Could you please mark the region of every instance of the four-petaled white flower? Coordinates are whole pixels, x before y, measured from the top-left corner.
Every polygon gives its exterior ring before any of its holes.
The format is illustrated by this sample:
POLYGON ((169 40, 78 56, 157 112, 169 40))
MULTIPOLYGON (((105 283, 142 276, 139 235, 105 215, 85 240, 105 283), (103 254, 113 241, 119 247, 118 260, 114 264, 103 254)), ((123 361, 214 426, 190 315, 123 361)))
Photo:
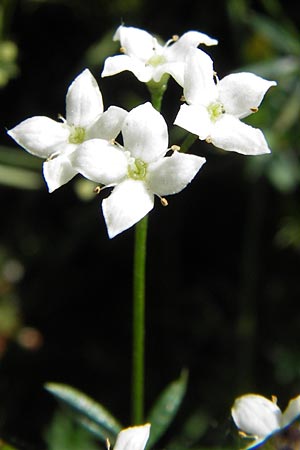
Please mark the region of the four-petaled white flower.
POLYGON ((207 54, 198 49, 190 49, 187 55, 184 76, 184 97, 187 103, 181 106, 174 123, 192 133, 222 149, 248 155, 256 155, 270 152, 263 133, 258 129, 239 121, 257 110, 267 90, 272 86, 276 85, 276 81, 269 81, 253 74, 245 72, 228 75, 219 81, 216 77, 213 68, 213 61, 207 54))
POLYGON ((195 155, 182 154, 176 151, 170 156, 166 156, 168 149, 168 132, 166 123, 161 114, 155 110, 149 102, 132 109, 127 115, 121 130, 123 137, 124 146, 116 145, 100 139, 94 139, 84 142, 72 155, 72 163, 74 168, 85 177, 104 186, 114 186, 112 193, 102 203, 103 212, 110 238, 129 228, 143 218, 154 207, 154 194, 160 197, 180 192, 194 177, 206 160, 195 155))
POLYGON ((144 450, 149 437, 150 429, 150 424, 148 424, 137 426, 130 427, 122 430, 118 435, 114 446, 114 450, 144 450))
POLYGON ((300 416, 300 396, 291 399, 285 411, 282 413, 279 407, 277 406, 276 401, 272 401, 260 395, 254 394, 246 394, 236 399, 232 408, 232 417, 237 427, 249 437, 255 440, 246 448, 251 448, 258 445, 263 442, 274 433, 288 426, 296 419, 300 416))
POLYGON ((112 39, 120 41, 121 47, 121 51, 125 54, 108 57, 105 61, 102 77, 111 76, 126 70, 131 71, 139 81, 144 82, 154 81, 159 82, 165 73, 170 75, 182 86, 183 82, 184 66, 184 62, 187 50, 191 47, 196 47, 201 44, 209 46, 218 44, 217 40, 210 37, 203 33, 195 31, 188 31, 179 38, 175 36, 164 45, 159 44, 156 38, 147 32, 141 29, 133 27, 127 27, 120 25, 112 39))
POLYGON ((92 138, 100 138, 108 140, 112 140, 118 135, 127 112, 121 108, 112 106, 104 113, 102 96, 96 81, 89 70, 85 69, 72 83, 68 90, 66 98, 66 118, 59 122, 44 116, 38 116, 27 119, 7 132, 13 139, 30 153, 36 156, 46 159, 43 165, 43 173, 50 193, 73 178, 77 173, 70 161, 70 154, 83 142, 92 138))

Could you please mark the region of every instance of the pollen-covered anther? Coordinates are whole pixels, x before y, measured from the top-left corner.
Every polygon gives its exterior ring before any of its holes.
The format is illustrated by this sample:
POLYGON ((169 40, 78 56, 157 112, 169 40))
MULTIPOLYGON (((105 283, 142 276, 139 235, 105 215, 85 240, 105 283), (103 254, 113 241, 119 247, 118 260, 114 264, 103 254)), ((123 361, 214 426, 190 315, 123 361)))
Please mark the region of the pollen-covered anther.
POLYGON ((277 399, 278 401, 277 396, 273 395, 272 395, 271 397, 271 401, 275 404, 277 404, 277 399))
POLYGON ((173 43, 174 42, 178 41, 179 37, 178 35, 173 35, 172 38, 173 43))
POLYGON ((166 198, 162 197, 160 197, 160 199, 161 205, 165 207, 168 206, 168 202, 166 198))
POLYGON ((180 102, 185 102, 186 100, 184 95, 183 94, 180 98, 180 102))
POLYGON ((243 438, 245 438, 249 436, 244 432, 240 430, 239 429, 238 434, 243 438))
POLYGON ((211 142, 212 144, 212 139, 209 135, 205 140, 206 142, 210 144, 211 142))
POLYGON ((176 145, 172 145, 170 148, 170 150, 174 151, 172 152, 179 151, 180 151, 180 146, 176 145))
POLYGON ((250 110, 254 113, 258 112, 259 108, 255 107, 251 107, 250 110))
POLYGON ((99 195, 102 189, 101 186, 97 185, 99 186, 96 186, 93 190, 94 193, 98 195, 98 193, 99 195))
POLYGON ((126 47, 122 46, 120 48, 120 52, 124 54, 126 53, 126 47))

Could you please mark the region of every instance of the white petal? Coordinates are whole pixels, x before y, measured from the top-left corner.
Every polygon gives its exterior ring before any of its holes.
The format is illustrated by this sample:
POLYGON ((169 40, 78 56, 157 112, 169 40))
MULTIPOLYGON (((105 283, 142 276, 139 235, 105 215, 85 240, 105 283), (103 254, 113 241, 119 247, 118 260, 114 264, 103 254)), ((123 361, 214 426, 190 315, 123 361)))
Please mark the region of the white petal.
POLYGON ((64 155, 60 155, 43 163, 43 171, 44 177, 48 187, 50 193, 65 184, 73 178, 77 173, 77 172, 72 166, 68 157, 64 155))
POLYGON ((103 111, 103 104, 102 95, 95 79, 89 70, 85 69, 81 74, 77 76, 70 86, 67 93, 66 100, 66 118, 68 125, 72 125, 79 126, 84 128, 91 124, 103 111))
POLYGON ((215 84, 214 79, 213 61, 206 53, 199 49, 192 48, 188 52, 185 62, 184 83, 184 96, 187 102, 188 103, 208 106, 211 102, 215 101, 218 95, 218 90, 215 84))
POLYGON ((146 66, 144 62, 134 57, 126 55, 115 55, 117 56, 108 57, 105 61, 103 70, 101 74, 102 77, 111 76, 127 70, 132 72, 140 82, 147 82, 151 80, 154 70, 154 68, 150 65, 146 66))
POLYGON ((118 434, 116 442, 113 450, 144 450, 146 444, 149 437, 150 429, 150 424, 146 424, 146 425, 131 427, 123 430, 118 434))
POLYGON ((130 57, 134 57, 144 62, 148 61, 154 53, 153 48, 158 46, 157 40, 150 34, 144 30, 138 28, 132 27, 121 26, 117 30, 114 36, 113 40, 119 40, 125 54, 129 55, 130 57))
POLYGON ((207 138, 211 133, 213 125, 211 121, 206 107, 199 105, 189 105, 183 104, 180 109, 175 119, 174 124, 183 128, 192 133, 197 135, 202 140, 207 138))
POLYGON ((134 158, 139 159, 147 163, 155 161, 166 154, 168 145, 168 132, 166 123, 162 115, 158 111, 154 109, 150 102, 148 102, 131 110, 126 117, 122 129, 125 149, 129 151, 134 158))
POLYGON ((69 129, 65 124, 57 122, 47 117, 41 116, 35 116, 24 121, 12 129, 8 131, 8 134, 20 145, 33 155, 46 159, 55 153, 61 153, 65 151, 69 145, 68 141, 70 133, 69 129))
POLYGON ((203 33, 196 31, 191 31, 184 33, 175 43, 168 46, 165 52, 166 58, 167 56, 168 61, 184 61, 187 51, 192 47, 196 48, 199 44, 204 44, 208 46, 217 45, 218 41, 214 39, 203 33))
POLYGON ((242 431, 249 435, 254 437, 263 438, 280 428, 281 418, 282 414, 278 406, 273 402, 262 396, 253 394, 249 394, 240 397, 235 400, 231 413, 236 426, 242 431))
POLYGON ((153 68, 153 73, 152 77, 154 81, 159 82, 162 76, 162 75, 166 73, 171 75, 179 85, 183 87, 184 79, 184 63, 182 62, 169 62, 171 63, 166 63, 158 65, 157 67, 153 68))
POLYGON ((163 158, 156 162, 149 164, 148 169, 147 183, 151 191, 160 196, 169 195, 177 193, 184 189, 192 180, 205 162, 205 158, 199 157, 195 155, 187 154, 183 154, 175 151, 172 156, 163 158))
POLYGON ((71 156, 72 165, 77 171, 85 177, 91 180, 104 185, 112 185, 117 183, 125 177, 127 173, 127 159, 123 151, 105 140, 99 139, 92 139, 82 143, 73 153, 71 156))
POLYGON ((257 155, 270 153, 270 150, 263 134, 260 130, 244 123, 235 117, 228 114, 223 114, 221 118, 217 120, 211 132, 210 139, 215 146, 228 151, 235 151, 235 152, 247 155, 257 155))
POLYGON ((127 111, 121 108, 114 106, 110 106, 108 110, 101 114, 99 118, 91 127, 87 129, 86 133, 87 139, 99 138, 102 139, 111 140, 115 139, 120 132, 125 118, 128 113, 127 111))
POLYGON ((284 427, 289 424, 293 422, 296 418, 299 418, 300 414, 300 396, 297 396, 297 397, 290 400, 288 405, 286 409, 283 414, 282 421, 282 427, 284 427))
POLYGON ((106 223, 109 236, 111 238, 131 227, 139 221, 153 208, 154 202, 154 196, 147 188, 146 184, 142 181, 138 181, 130 179, 127 179, 116 186, 108 198, 104 199, 102 203, 103 212, 106 223))
POLYGON ((274 81, 269 81, 251 73, 242 72, 242 73, 231 74, 223 78, 219 83, 219 99, 224 106, 227 113, 234 115, 239 118, 243 118, 253 113, 260 104, 265 94, 270 87, 278 84, 274 81))

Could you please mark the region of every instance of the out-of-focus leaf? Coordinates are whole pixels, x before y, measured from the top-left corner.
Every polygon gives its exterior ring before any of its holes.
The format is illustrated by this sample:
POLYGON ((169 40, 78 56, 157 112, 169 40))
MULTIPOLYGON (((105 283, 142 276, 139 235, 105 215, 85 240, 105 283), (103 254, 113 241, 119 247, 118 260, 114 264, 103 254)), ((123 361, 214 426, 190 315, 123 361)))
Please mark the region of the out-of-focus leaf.
POLYGON ((0 146, 0 164, 25 168, 32 169, 41 169, 42 164, 42 160, 38 157, 34 157, 30 154, 23 150, 19 147, 0 146))
POLYGON ((115 419, 109 411, 100 404, 78 390, 68 385, 53 383, 47 383, 45 386, 47 390, 65 405, 70 408, 76 421, 81 424, 87 429, 95 434, 100 438, 104 440, 108 438, 114 441, 115 437, 120 431, 122 427, 120 423, 115 419))
POLYGON ((169 384, 163 391, 155 402, 148 415, 147 420, 151 425, 151 431, 149 440, 147 446, 149 448, 154 445, 165 432, 173 420, 183 400, 187 388, 188 374, 186 370, 184 370, 178 379, 169 384))
POLYGON ((101 40, 92 45, 86 52, 84 58, 84 64, 88 66, 88 67, 101 68, 104 61, 108 56, 112 56, 118 52, 121 43, 112 40, 115 30, 111 30, 103 36, 101 40))
POLYGON ((257 74, 263 77, 270 79, 278 80, 278 78, 282 78, 299 73, 300 67, 299 58, 290 55, 281 57, 269 59, 266 61, 262 61, 257 63, 244 66, 237 71, 249 71, 257 74))
POLYGON ((39 189, 43 183, 41 175, 29 170, 24 169, 15 167, 0 165, 0 184, 16 188, 25 189, 39 189))
POLYGON ((266 169, 268 177, 273 185, 280 191, 285 193, 293 191, 297 187, 299 183, 300 170, 299 169, 299 164, 295 156, 289 151, 277 151, 276 153, 274 152, 266 169))
POLYGON ((69 449, 76 450, 94 450, 98 449, 89 434, 79 426, 75 425, 71 418, 64 414, 59 410, 55 415, 50 425, 45 434, 45 438, 47 445, 48 450, 65 450, 69 449))
POLYGON ((268 17, 257 14, 253 14, 251 17, 251 24, 254 30, 267 38, 273 45, 277 49, 285 54, 289 54, 300 55, 300 43, 299 34, 294 32, 294 30, 290 30, 268 17))
POLYGON ((300 82, 298 82, 294 90, 290 93, 281 109, 277 118, 274 124, 274 129, 278 131, 284 130, 285 132, 298 122, 300 118, 300 104, 299 100, 300 96, 300 82))

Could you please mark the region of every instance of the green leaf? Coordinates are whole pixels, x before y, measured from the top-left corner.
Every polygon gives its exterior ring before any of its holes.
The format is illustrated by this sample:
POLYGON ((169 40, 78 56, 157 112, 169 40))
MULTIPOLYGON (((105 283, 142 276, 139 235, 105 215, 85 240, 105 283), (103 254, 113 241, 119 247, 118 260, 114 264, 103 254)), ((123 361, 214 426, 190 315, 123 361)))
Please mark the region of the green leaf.
POLYGON ((149 448, 154 445, 165 432, 173 420, 181 404, 187 389, 188 374, 186 370, 184 370, 178 379, 169 384, 161 393, 148 414, 147 420, 151 425, 151 432, 147 447, 149 448))
POLYGON ((56 383, 46 383, 45 388, 60 401, 65 405, 71 409, 74 419, 88 430, 104 441, 108 438, 113 441, 115 440, 116 436, 122 428, 121 424, 113 417, 111 413, 100 404, 78 390, 70 386, 56 383))

